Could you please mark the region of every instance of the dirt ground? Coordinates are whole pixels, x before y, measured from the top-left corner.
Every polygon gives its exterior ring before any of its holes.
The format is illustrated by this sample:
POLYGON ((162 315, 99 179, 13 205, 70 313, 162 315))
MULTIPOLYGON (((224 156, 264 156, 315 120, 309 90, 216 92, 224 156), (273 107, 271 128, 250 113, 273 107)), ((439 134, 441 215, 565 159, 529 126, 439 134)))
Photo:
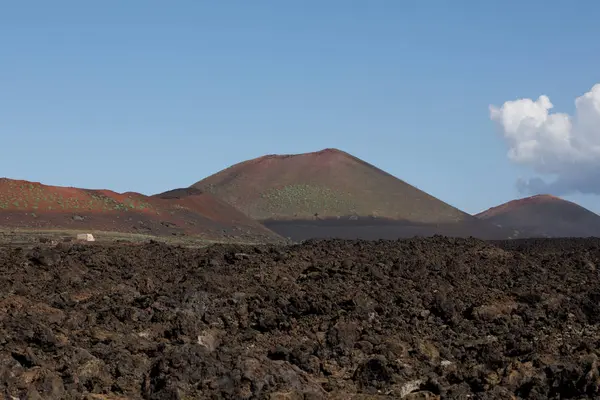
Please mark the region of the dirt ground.
POLYGON ((12 230, 0 228, 0 247, 18 247, 30 249, 41 244, 50 245, 61 243, 77 242, 77 234, 82 233, 92 233, 94 237, 94 241, 101 245, 110 245, 112 246, 116 244, 129 245, 139 244, 154 241, 171 245, 197 248, 204 247, 217 243, 241 243, 253 245, 261 242, 256 242, 257 238, 250 238, 255 241, 242 242, 241 238, 237 237, 224 238, 220 241, 207 239, 197 236, 157 236, 146 234, 137 234, 118 232, 71 230, 36 230, 26 229, 12 230))
POLYGON ((481 221, 467 221, 445 224, 420 224, 403 221, 391 220, 382 218, 360 217, 356 218, 350 217, 307 220, 265 220, 261 221, 266 227, 283 237, 295 242, 299 242, 313 238, 320 239, 336 238, 350 240, 377 240, 381 239, 392 240, 439 235, 467 238, 472 237, 487 240, 500 240, 527 237, 531 237, 526 230, 519 231, 507 228, 503 228, 490 224, 481 223, 481 221))
POLYGON ((599 354, 600 350, 600 240, 547 240, 487 243, 478 240, 435 238, 400 241, 314 241, 288 247, 219 245, 201 249, 175 247, 152 242, 139 245, 66 244, 30 249, 0 248, 0 398, 13 399, 346 399, 557 399, 600 398, 599 354))

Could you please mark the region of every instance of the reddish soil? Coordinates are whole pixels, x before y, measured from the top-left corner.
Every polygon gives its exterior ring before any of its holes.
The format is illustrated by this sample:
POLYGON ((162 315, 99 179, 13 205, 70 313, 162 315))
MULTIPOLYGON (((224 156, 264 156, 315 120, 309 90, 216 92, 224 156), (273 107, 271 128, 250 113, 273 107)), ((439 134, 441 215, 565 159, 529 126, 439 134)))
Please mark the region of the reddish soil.
POLYGON ((32 399, 374 399, 576 399, 600 397, 600 240, 545 240, 486 243, 480 240, 434 238, 391 242, 339 241, 309 242, 291 247, 222 245, 199 250, 150 243, 136 246, 64 245, 23 250, 0 247, 0 398, 32 399))
POLYGON ((538 195, 508 202, 496 207, 491 208, 475 216, 499 226, 510 227, 519 231, 519 237, 579 237, 600 236, 600 216, 572 202, 549 195, 538 195))
POLYGON ((130 192, 121 194, 106 190, 92 190, 67 187, 46 186, 39 183, 6 179, 0 179, 0 227, 42 229, 66 229, 108 231, 157 235, 192 235, 213 240, 232 239, 254 241, 277 241, 281 239, 274 233, 229 205, 211 195, 197 191, 192 193, 184 188, 185 196, 174 197, 166 195, 148 196, 130 192))
POLYGON ((237 164, 195 183, 194 187, 210 193, 239 209, 247 215, 260 221, 288 221, 288 224, 271 224, 272 228, 285 227, 280 233, 295 239, 303 238, 306 234, 295 231, 295 226, 311 224, 307 221, 336 220, 346 221, 344 230, 352 229, 353 237, 371 237, 375 231, 365 231, 364 225, 352 223, 357 219, 368 219, 398 221, 393 237, 407 236, 406 226, 427 226, 427 234, 442 233, 434 229, 436 225, 463 225, 456 230, 474 236, 489 237, 489 232, 494 232, 492 236, 508 238, 510 234, 457 209, 366 162, 340 150, 327 149, 318 152, 294 155, 269 155, 237 164))
POLYGON ((499 215, 511 212, 518 208, 530 205, 537 205, 547 203, 568 203, 575 206, 577 204, 563 200, 558 197, 550 195, 543 194, 541 195, 537 195, 520 199, 513 200, 488 209, 476 215, 478 218, 490 218, 499 215))

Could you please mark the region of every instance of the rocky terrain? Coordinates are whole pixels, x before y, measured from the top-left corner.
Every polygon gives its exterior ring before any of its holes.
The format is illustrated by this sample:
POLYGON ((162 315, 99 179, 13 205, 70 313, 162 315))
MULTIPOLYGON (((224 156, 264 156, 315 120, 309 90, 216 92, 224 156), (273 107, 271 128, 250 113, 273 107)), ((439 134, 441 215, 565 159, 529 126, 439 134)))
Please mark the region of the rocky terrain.
POLYGON ((563 399, 600 398, 599 354, 600 350, 600 240, 542 240, 487 243, 473 239, 432 238, 401 241, 311 241, 290 247, 218 245, 198 250, 150 242, 140 245, 61 244, 30 249, 0 248, 0 398, 10 399, 410 399, 563 399))

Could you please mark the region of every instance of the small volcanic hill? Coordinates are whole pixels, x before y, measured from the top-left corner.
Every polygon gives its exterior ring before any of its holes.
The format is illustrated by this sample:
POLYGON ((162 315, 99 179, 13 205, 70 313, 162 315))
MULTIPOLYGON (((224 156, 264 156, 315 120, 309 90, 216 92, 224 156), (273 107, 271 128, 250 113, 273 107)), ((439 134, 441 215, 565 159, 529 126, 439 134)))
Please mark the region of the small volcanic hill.
POLYGON ((511 228, 518 231, 518 237, 583 237, 600 236, 600 216, 572 202, 549 195, 537 195, 530 197, 511 201, 479 213, 476 217, 502 227, 511 228))
POLYGON ((389 239, 419 235, 443 234, 453 236, 475 236, 485 238, 507 238, 509 234, 494 226, 478 219, 345 152, 335 149, 326 149, 318 152, 293 155, 269 155, 239 163, 197 182, 192 187, 211 193, 280 234, 296 240, 321 237, 377 239, 389 239))
POLYGON ((180 189, 153 196, 148 196, 131 192, 121 194, 107 190, 93 190, 68 187, 49 186, 33 182, 0 178, 0 226, 5 228, 86 230, 97 231, 147 234, 156 236, 191 235, 210 240, 237 239, 247 241, 282 241, 280 237, 257 222, 249 218, 229 205, 211 195, 198 190, 180 189))

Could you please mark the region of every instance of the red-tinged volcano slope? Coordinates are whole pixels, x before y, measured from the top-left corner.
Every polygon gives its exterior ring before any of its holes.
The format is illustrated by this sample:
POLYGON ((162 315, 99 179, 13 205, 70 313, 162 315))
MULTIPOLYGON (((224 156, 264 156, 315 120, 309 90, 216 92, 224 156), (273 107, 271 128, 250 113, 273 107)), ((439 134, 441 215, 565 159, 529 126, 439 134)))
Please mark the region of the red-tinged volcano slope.
POLYGON ((198 182, 191 186, 211 193, 242 211, 247 215, 260 221, 279 234, 296 240, 324 237, 383 239, 440 234, 452 236, 473 236, 485 238, 505 238, 510 235, 496 227, 457 209, 389 174, 345 152, 334 149, 326 149, 318 152, 293 155, 269 155, 239 163, 198 182))
POLYGON ((55 230, 60 229, 133 233, 140 233, 158 236, 189 235, 212 240, 281 241, 280 237, 257 222, 249 218, 226 203, 209 194, 187 189, 172 191, 161 195, 149 196, 131 192, 122 194, 106 190, 92 190, 69 187, 48 186, 39 183, 1 178, 0 183, 0 227, 9 228, 50 229, 55 230))
POLYGON ((518 231, 518 237, 583 237, 600 236, 600 216, 572 202, 549 195, 537 195, 530 197, 511 201, 477 214, 476 217, 502 227, 511 228, 518 231))

